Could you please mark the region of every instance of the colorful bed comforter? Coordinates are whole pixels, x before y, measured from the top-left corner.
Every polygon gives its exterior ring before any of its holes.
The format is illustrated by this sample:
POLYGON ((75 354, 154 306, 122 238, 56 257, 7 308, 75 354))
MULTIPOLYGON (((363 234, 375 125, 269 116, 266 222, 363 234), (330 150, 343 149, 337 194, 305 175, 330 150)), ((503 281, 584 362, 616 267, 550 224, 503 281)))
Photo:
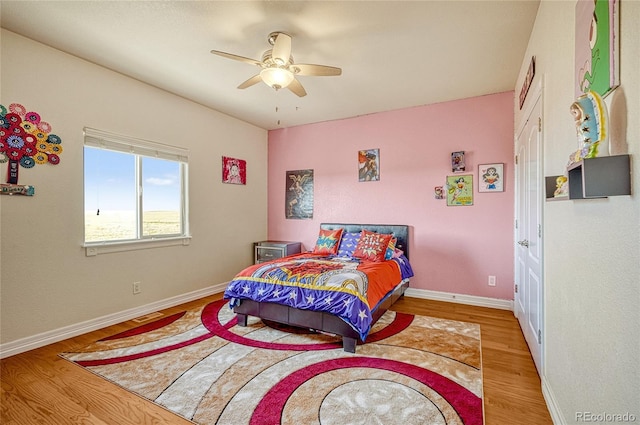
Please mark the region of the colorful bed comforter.
POLYGON ((304 253, 250 266, 237 274, 227 287, 223 298, 230 299, 231 308, 238 305, 242 299, 249 299, 259 302, 270 302, 287 305, 296 308, 327 312, 340 317, 354 329, 364 342, 371 326, 373 309, 400 283, 414 274, 406 257, 402 256, 383 262, 360 261, 359 259, 304 253))

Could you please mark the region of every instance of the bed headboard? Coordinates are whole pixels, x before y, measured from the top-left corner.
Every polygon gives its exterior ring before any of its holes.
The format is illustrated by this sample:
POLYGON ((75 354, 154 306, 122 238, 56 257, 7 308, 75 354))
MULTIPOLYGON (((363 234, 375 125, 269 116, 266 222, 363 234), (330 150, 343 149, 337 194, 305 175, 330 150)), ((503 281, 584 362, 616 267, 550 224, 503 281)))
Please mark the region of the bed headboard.
POLYGON ((345 229, 345 232, 358 232, 364 229, 378 233, 389 234, 393 234, 397 239, 396 247, 402 250, 407 258, 409 258, 409 225, 394 225, 372 224, 356 224, 334 223, 321 223, 320 226, 321 229, 331 230, 341 228, 345 229))

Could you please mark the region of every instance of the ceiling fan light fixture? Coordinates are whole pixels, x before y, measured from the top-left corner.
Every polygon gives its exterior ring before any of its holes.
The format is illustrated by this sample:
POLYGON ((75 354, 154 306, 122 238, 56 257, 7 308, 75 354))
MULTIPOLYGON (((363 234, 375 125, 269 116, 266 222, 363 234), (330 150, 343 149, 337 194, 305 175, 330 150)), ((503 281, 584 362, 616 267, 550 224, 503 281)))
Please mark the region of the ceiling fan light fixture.
POLYGON ((342 74, 341 68, 323 65, 311 64, 295 64, 291 52, 292 39, 289 34, 282 32, 272 32, 267 40, 274 47, 264 52, 261 61, 211 49, 211 53, 234 60, 254 65, 261 68, 260 73, 253 76, 239 85, 237 89, 245 89, 259 83, 261 81, 276 91, 283 88, 288 88, 291 92, 299 97, 307 96, 306 90, 295 76, 337 76, 342 74))
POLYGON ((294 74, 286 68, 272 67, 261 69, 260 76, 265 84, 277 90, 282 88, 286 88, 294 79, 294 74))

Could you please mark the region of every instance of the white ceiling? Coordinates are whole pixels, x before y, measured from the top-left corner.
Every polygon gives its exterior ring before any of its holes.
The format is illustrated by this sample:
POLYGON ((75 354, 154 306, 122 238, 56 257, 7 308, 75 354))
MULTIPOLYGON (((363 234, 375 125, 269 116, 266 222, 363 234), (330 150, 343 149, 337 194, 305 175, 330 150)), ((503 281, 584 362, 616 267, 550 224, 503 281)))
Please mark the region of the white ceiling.
POLYGON ((1 0, 1 27, 158 87, 266 129, 288 127, 513 90, 540 0, 466 1, 80 1, 13 1, 1 0), (342 75, 330 77, 297 77, 309 94, 301 99, 288 90, 276 91, 261 83, 243 90, 235 88, 242 82, 259 72, 259 67, 210 54, 213 49, 260 60, 263 52, 270 48, 266 38, 271 31, 284 31, 293 37, 292 54, 296 62, 328 65, 342 68, 342 75))

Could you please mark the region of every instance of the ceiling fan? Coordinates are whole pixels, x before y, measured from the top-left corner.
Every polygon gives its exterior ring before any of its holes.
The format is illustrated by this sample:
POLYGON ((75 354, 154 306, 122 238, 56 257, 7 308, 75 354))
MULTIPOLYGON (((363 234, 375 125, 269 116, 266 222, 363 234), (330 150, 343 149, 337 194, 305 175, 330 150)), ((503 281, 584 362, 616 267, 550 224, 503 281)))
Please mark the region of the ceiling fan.
POLYGON ((269 34, 268 41, 273 47, 263 53, 261 61, 211 49, 211 53, 235 60, 255 65, 262 68, 259 74, 255 75, 239 85, 237 89, 244 89, 262 81, 276 90, 287 88, 299 97, 303 97, 307 94, 304 88, 294 76, 336 76, 341 75, 341 68, 322 65, 308 64, 295 64, 291 53, 291 35, 277 31, 269 34))

